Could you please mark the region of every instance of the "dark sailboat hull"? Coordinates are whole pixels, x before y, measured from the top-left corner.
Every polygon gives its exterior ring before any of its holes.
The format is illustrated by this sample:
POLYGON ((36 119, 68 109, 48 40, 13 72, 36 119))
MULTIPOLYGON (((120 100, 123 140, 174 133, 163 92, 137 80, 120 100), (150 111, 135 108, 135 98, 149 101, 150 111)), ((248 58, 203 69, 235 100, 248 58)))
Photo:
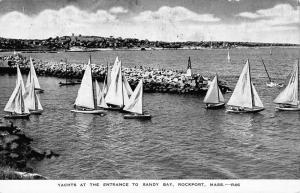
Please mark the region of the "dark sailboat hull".
POLYGON ((231 113, 239 113, 237 114, 242 113, 256 113, 260 112, 264 110, 264 108, 255 108, 249 109, 251 108, 237 109, 230 109, 228 108, 227 107, 226 112, 231 113))
POLYGON ((225 103, 219 103, 215 104, 206 104, 206 107, 204 108, 209 109, 216 110, 217 109, 221 109, 225 107, 225 103))
POLYGON ((102 115, 100 114, 104 115, 105 113, 105 111, 101 110, 79 110, 75 109, 70 111, 76 113, 91 114, 99 114, 102 115))
POLYGON ((5 115, 4 118, 7 119, 29 119, 30 114, 14 114, 10 115, 5 115))
POLYGON ((59 86, 69 86, 81 84, 81 82, 66 82, 68 83, 59 82, 59 86))

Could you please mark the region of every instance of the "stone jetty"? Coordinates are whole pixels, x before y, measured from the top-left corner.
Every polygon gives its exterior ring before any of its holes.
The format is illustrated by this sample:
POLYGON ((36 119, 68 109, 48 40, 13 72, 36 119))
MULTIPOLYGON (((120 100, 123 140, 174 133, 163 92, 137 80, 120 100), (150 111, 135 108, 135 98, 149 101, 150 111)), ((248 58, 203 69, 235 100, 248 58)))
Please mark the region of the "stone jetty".
MULTIPOLYGON (((208 88, 208 81, 209 79, 197 74, 191 76, 186 76, 185 72, 180 72, 175 70, 157 69, 140 67, 128 68, 124 67, 123 72, 129 83, 134 88, 138 83, 139 79, 144 78, 144 91, 147 92, 173 93, 182 94, 186 93, 197 94, 205 94, 208 88)), ((84 72, 84 64, 72 63, 74 64, 67 64, 64 62, 47 62, 33 59, 34 66, 38 75, 53 76, 63 78, 72 78, 81 79, 84 72)), ((3 61, 1 66, 2 72, 15 73, 15 66, 17 63, 20 67, 22 72, 29 72, 29 59, 19 54, 16 55, 6 56, 0 58, 3 61)), ((92 64, 92 72, 95 79, 102 81, 105 79, 107 69, 107 65, 99 64, 92 64)), ((231 90, 225 81, 220 81, 219 83, 220 89, 224 92, 231 91, 231 90)))
POLYGON ((31 146, 32 138, 26 136, 22 129, 15 127, 12 122, 8 122, 0 119, 0 179, 47 179, 39 174, 31 173, 35 170, 29 167, 29 163, 33 161, 40 161, 46 158, 50 158, 60 156, 50 150, 43 151, 38 149, 31 146))

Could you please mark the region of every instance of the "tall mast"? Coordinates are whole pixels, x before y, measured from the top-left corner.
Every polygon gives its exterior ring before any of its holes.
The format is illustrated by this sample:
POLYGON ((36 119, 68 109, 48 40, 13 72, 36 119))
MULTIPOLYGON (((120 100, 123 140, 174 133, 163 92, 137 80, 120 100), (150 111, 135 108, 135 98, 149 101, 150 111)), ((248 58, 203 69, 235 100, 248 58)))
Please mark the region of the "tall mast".
POLYGON ((121 81, 122 83, 121 82, 122 86, 122 98, 123 108, 124 106, 124 98, 123 85, 123 81, 122 68, 122 62, 120 65, 121 70, 120 68, 121 81))
POLYGON ((271 77, 270 77, 264 62, 262 58, 261 59, 262 63, 266 72, 270 82, 272 82, 271 77))
POLYGON ((24 104, 23 95, 21 86, 20 85, 20 89, 21 103, 21 113, 23 114, 25 110, 24 107, 25 109, 24 104))
POLYGON ((67 59, 65 57, 65 63, 66 67, 65 72, 66 76, 65 77, 65 81, 67 84, 67 59))
POLYGON ((250 86, 251 98, 251 104, 252 108, 253 108, 255 104, 253 95, 252 82, 251 78, 250 65, 249 59, 247 59, 248 63, 248 69, 250 82, 250 86))
POLYGON ((91 69, 91 73, 92 83, 92 89, 93 95, 94 109, 96 109, 95 93, 94 89, 94 85, 92 73, 92 67, 91 63, 92 65, 91 57, 91 53, 90 56, 90 64, 89 64, 91 69))
POLYGON ((217 86, 218 100, 219 103, 220 101, 219 93, 218 80, 218 75, 216 73, 216 78, 217 86))

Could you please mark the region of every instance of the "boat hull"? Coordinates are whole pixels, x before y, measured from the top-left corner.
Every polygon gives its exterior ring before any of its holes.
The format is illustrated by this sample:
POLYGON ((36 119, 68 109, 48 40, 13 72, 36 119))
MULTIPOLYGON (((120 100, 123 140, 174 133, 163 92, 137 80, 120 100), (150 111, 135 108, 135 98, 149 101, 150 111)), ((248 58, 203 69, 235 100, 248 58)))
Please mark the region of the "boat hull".
POLYGON ((249 109, 251 108, 246 108, 242 110, 240 109, 241 110, 233 109, 226 109, 226 112, 231 113, 256 113, 260 112, 264 110, 264 108, 257 108, 249 109))
POLYGON ((59 82, 59 86, 69 86, 81 84, 81 82, 73 82, 65 83, 59 82))
POLYGON ((276 107, 275 106, 276 110, 283 111, 300 111, 300 107, 276 107))
POLYGON ((101 110, 81 110, 73 109, 75 110, 71 110, 71 112, 76 113, 91 114, 105 114, 105 111, 101 110))
POLYGON ((271 88, 274 87, 282 88, 284 85, 285 84, 280 83, 268 82, 270 83, 266 83, 266 86, 271 88))
POLYGON ((37 92, 38 93, 44 93, 44 90, 39 88, 35 88, 35 89, 37 92))
POLYGON ((35 115, 41 115, 43 111, 44 110, 29 110, 30 114, 35 115))
POLYGON ((204 108, 209 109, 220 109, 225 107, 225 103, 219 103, 215 104, 206 104, 206 107, 204 108))
POLYGON ((15 114, 11 115, 5 115, 4 118, 9 119, 29 119, 30 114, 15 114))
POLYGON ((125 116, 124 114, 124 119, 140 119, 145 120, 149 120, 153 117, 149 114, 126 114, 125 116))

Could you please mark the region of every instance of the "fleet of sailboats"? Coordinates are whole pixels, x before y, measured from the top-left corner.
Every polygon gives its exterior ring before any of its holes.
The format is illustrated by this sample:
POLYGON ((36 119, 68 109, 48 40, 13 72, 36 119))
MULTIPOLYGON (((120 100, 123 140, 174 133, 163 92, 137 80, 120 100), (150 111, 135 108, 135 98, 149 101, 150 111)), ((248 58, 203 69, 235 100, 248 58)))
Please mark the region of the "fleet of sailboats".
POLYGON ((275 98, 274 103, 278 104, 279 105, 275 108, 279 110, 290 111, 299 111, 300 109, 299 94, 299 59, 298 59, 293 68, 293 70, 290 78, 288 84, 282 92, 275 98))
POLYGON ((225 101, 221 91, 218 85, 218 76, 216 75, 213 80, 210 84, 209 88, 204 99, 204 103, 206 104, 206 108, 209 109, 216 109, 223 108, 225 105, 225 101))
POLYGON ((6 112, 10 114, 4 116, 4 118, 14 119, 23 118, 29 118, 30 114, 29 110, 24 101, 24 97, 23 96, 25 92, 25 89, 21 73, 18 64, 17 67, 17 78, 16 85, 11 96, 10 97, 4 109, 5 113, 6 112))
MULTIPOLYGON (((105 114, 104 110, 118 110, 130 113, 124 115, 124 119, 151 119, 151 115, 143 111, 143 79, 140 80, 133 92, 125 76, 122 72, 122 63, 117 56, 111 71, 107 64, 107 73, 102 88, 97 80, 93 81, 91 62, 91 56, 88 63, 85 67, 85 71, 77 95, 72 112, 76 113, 97 114, 105 114)), ((4 117, 13 119, 20 118, 27 118, 32 114, 41 114, 43 110, 37 91, 42 90, 38 81, 34 66, 30 57, 30 71, 27 78, 26 87, 25 87, 19 66, 17 64, 17 76, 16 85, 3 111, 10 113, 4 117)), ((233 92, 227 104, 226 112, 235 113, 256 113, 264 110, 264 106, 252 82, 251 78, 250 63, 247 59, 233 92)), ((286 111, 300 111, 299 90, 299 58, 293 68, 288 84, 280 94, 275 98, 274 103, 278 105, 276 109, 286 111)), ((207 109, 219 109, 225 107, 225 101, 222 93, 218 85, 218 76, 216 75, 210 85, 203 102, 205 103, 207 109)), ((271 84, 272 80, 262 59, 261 59, 271 84)), ((229 50, 228 52, 228 62, 230 59, 229 50)), ((189 67, 190 65, 190 57, 189 59, 189 67)))
POLYGON ((252 113, 259 112, 263 110, 264 110, 264 106, 251 80, 250 65, 249 60, 247 60, 246 64, 245 64, 241 74, 236 85, 232 95, 227 104, 228 108, 226 110, 227 112, 238 113, 252 113))

